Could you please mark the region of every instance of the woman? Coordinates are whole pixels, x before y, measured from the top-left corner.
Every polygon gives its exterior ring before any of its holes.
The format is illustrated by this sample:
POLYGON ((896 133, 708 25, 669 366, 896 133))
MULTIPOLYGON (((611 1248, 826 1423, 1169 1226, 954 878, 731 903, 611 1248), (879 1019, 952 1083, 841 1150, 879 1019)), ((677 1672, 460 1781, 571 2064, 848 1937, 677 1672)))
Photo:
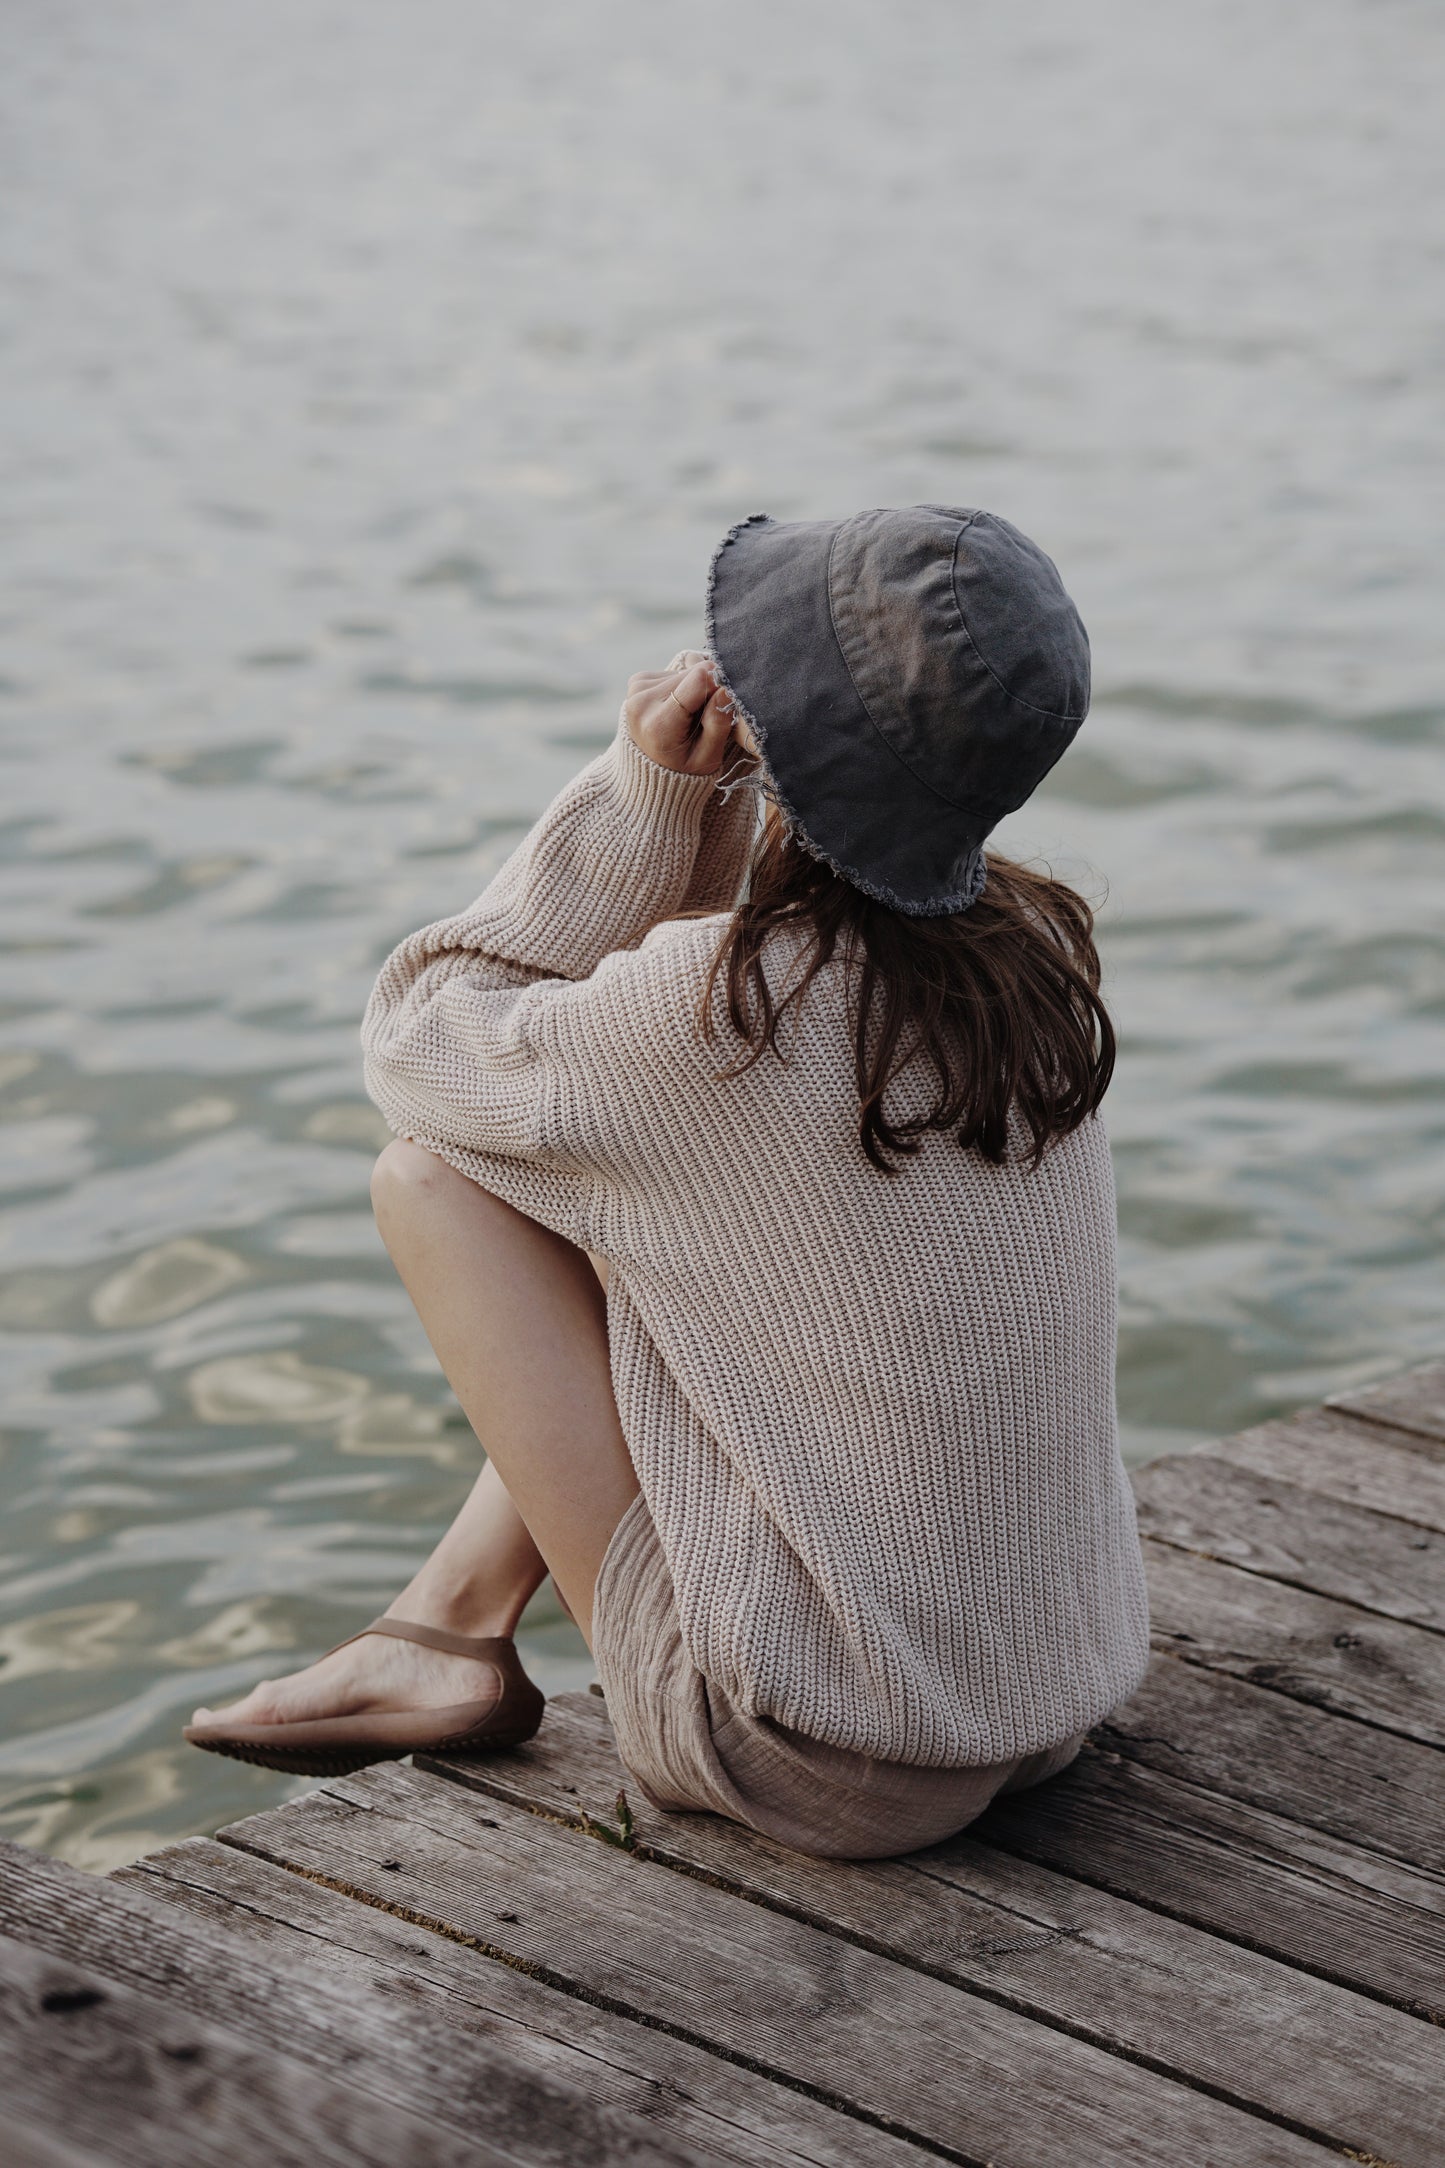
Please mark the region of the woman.
POLYGON ((815 1855, 901 1854, 962 1829, 990 1800, 1064 1768, 1086 1730, 1138 1684, 1148 1649, 1143 1566, 1116 1434, 1114 1208, 1109 1152, 1097 1113, 1114 1055, 1087 908, 1068 888, 981 849, 1064 751, 1088 708, 1088 639, 1050 559, 1001 518, 926 505, 821 523, 742 522, 713 559, 709 649, 632 680, 615 744, 565 789, 471 910, 412 936, 383 966, 364 1024, 368 1087, 397 1135, 375 1172, 377 1223, 488 1461, 458 1519, 386 1617, 313 1666, 190 1728, 194 1743, 272 1766, 320 1773, 439 1744, 476 1751, 530 1737, 542 1711, 510 1640, 525 1603, 548 1570, 595 1653, 623 1762, 655 1805, 720 1812, 815 1855))

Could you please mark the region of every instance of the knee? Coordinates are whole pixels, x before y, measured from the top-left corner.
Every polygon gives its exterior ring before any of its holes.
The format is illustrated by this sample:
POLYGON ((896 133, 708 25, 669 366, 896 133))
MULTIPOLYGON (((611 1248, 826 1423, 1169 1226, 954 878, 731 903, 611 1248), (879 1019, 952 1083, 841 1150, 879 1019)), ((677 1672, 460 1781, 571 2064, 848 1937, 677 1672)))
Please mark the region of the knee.
POLYGON ((454 1182, 464 1180, 444 1160, 411 1140, 397 1138, 381 1151, 372 1173, 370 1191, 374 1213, 382 1227, 402 1217, 411 1217, 433 1210, 438 1199, 454 1182))

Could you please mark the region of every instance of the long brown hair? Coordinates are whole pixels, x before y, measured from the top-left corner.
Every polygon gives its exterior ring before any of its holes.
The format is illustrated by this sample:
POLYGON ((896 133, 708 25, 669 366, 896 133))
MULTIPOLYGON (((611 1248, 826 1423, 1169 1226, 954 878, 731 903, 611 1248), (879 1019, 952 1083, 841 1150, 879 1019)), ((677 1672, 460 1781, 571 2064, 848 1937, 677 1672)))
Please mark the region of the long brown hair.
POLYGON ((1003 857, 990 856, 986 887, 967 912, 939 917, 909 917, 869 898, 808 853, 781 822, 769 819, 753 852, 745 901, 735 911, 711 967, 701 1006, 702 1030, 715 1043, 719 1027, 714 995, 722 987, 726 1017, 745 1047, 727 1075, 739 1075, 779 1047, 779 1026, 835 954, 847 965, 861 1148, 876 1169, 896 1175, 898 1155, 915 1154, 927 1130, 955 1131, 960 1145, 1001 1166, 1009 1155, 1011 1115, 1017 1114, 1029 1134, 1029 1162, 1036 1167, 1050 1141, 1070 1133, 1098 1108, 1113 1073, 1116 1038, 1099 993, 1100 968, 1089 904, 1067 885, 1003 857), (925 1112, 890 1120, 885 1101, 891 1085, 916 1060, 932 1071, 935 1092, 925 1112), (785 928, 803 936, 799 960, 782 992, 774 992, 763 965, 768 937, 785 928))

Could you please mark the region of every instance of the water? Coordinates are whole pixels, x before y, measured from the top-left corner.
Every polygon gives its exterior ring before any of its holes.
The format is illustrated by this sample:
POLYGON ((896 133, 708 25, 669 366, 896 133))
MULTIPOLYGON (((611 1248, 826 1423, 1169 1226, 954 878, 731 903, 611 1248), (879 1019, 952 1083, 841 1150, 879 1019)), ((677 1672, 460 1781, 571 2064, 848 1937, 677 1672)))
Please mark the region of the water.
MULTIPOLYGON (((1124 1052, 1111 1104, 1123 1222, 1121 1403, 1131 1455, 1210 1435, 1440 1349, 1445 1214, 1445 714, 1441 702, 1441 20, 1423 1, 973 6, 958 0, 729 0, 729 4, 354 0, 10 0, 0 13, 0 267, 5 377, 0 1092, 0 1422, 4 1428, 0 1827, 99 1867, 285 1795, 287 1784, 179 1746, 182 1717, 320 1649, 387 1601, 461 1497, 476 1456, 372 1231, 364 1192, 380 1129, 359 1088, 355 1025, 377 961, 399 934, 468 900, 530 816, 609 731, 624 677, 696 636, 709 545, 742 513, 811 516, 918 498, 982 504, 1008 513, 1058 555, 1094 635, 1098 700, 1078 747, 1005 837, 1105 894, 1104 943, 1124 1052)), ((549 1690, 591 1676, 581 1643, 542 1597, 523 1638, 549 1690)))

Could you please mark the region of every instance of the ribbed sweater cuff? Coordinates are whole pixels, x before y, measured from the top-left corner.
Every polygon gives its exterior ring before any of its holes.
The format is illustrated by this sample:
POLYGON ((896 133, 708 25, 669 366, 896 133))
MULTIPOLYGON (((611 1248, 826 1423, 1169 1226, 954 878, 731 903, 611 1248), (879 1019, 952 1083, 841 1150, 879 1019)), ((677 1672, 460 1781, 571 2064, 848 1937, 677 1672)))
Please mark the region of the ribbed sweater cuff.
POLYGON ((720 779, 717 774, 691 775, 662 766, 641 751, 632 740, 623 723, 608 755, 612 768, 612 791, 628 814, 643 822, 661 838, 699 839, 703 815, 720 779))

